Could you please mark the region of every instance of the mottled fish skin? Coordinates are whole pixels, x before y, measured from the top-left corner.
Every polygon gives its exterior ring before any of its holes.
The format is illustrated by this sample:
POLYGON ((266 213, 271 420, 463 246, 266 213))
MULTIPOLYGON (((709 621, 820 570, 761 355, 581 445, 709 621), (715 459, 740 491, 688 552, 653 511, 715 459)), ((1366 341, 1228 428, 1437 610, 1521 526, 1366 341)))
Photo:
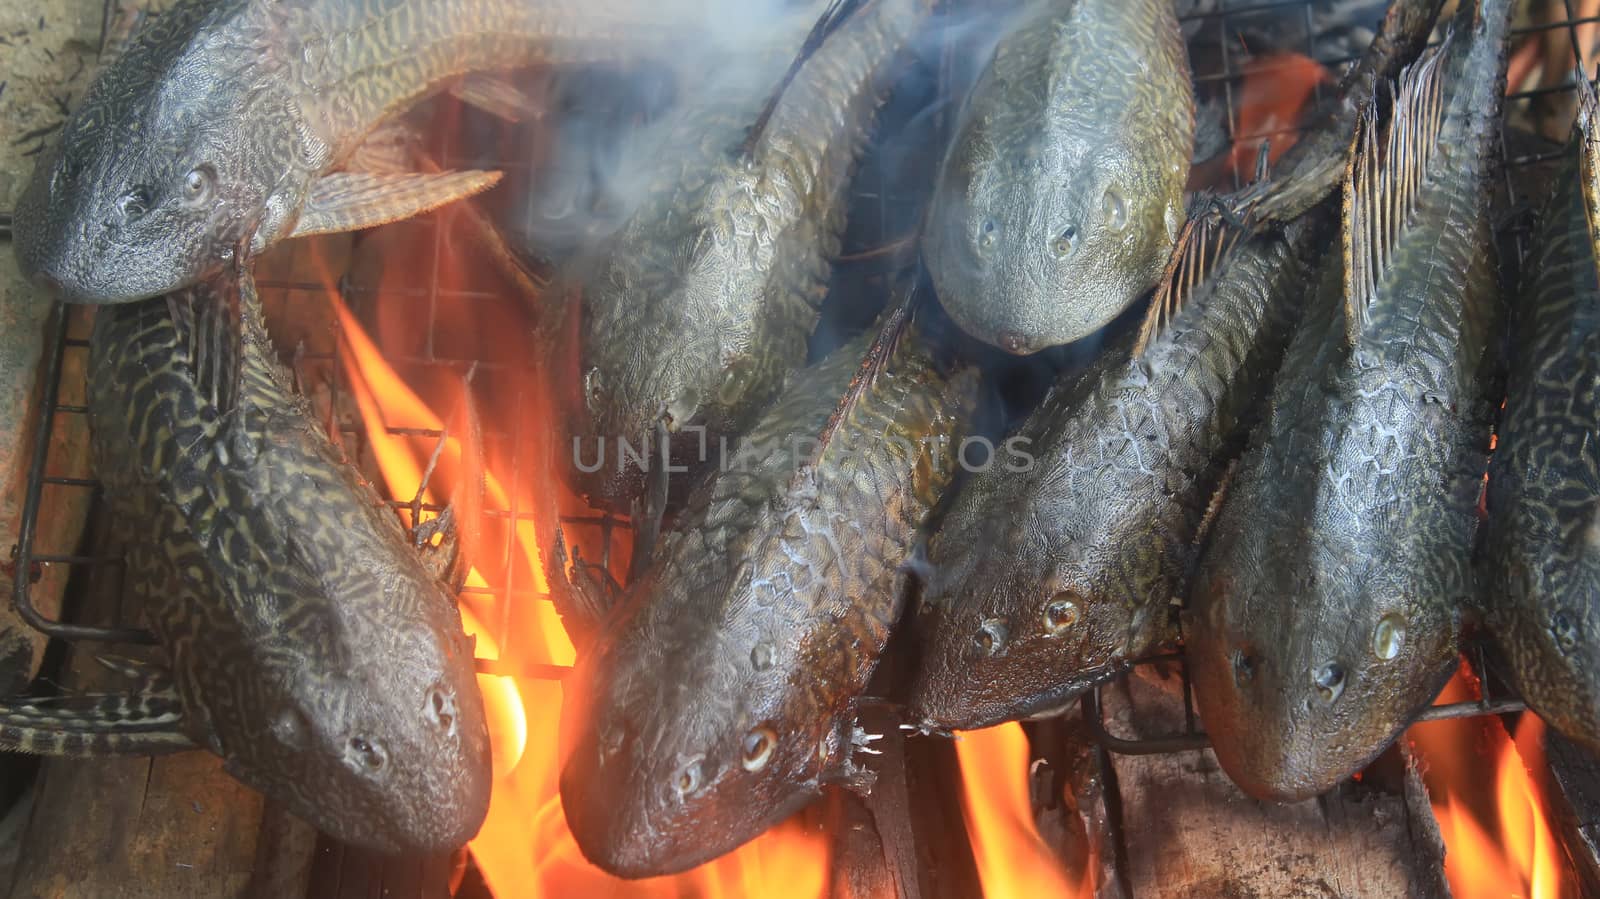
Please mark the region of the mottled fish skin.
MULTIPOLYGON (((1282 234, 1273 232, 1233 245, 1174 319, 1141 352, 1121 343, 1087 379, 1068 374, 1000 451, 994 466, 967 479, 932 541, 918 625, 922 659, 908 702, 913 718, 938 729, 971 729, 1036 714, 1058 706, 1175 635, 1170 617, 1208 501, 1229 460, 1242 450, 1252 411, 1264 401, 1301 308, 1304 281, 1327 245, 1332 209, 1320 209, 1282 234)), ((1215 240, 1233 237, 1225 225, 1196 249, 1210 255, 1215 240)))
POLYGON ((1440 58, 1417 63, 1407 75, 1443 119, 1413 110, 1409 122, 1440 121, 1436 141, 1421 127, 1404 142, 1411 160, 1433 153, 1427 164, 1393 167, 1388 174, 1413 191, 1410 212, 1362 213, 1364 196, 1388 200, 1389 192, 1356 190, 1372 171, 1377 145, 1355 156, 1345 191, 1345 258, 1325 269, 1319 296, 1288 352, 1267 417, 1229 486, 1184 617, 1187 654, 1200 712, 1221 766, 1248 794, 1287 801, 1322 793, 1373 759, 1431 702, 1458 663, 1459 618, 1470 597, 1469 559, 1486 461, 1491 401, 1483 392, 1498 362, 1495 339, 1503 320, 1489 210, 1512 0, 1483 0, 1481 7, 1463 6, 1440 58), (1363 222, 1393 225, 1393 240, 1368 240, 1363 222))
POLYGON ((1338 187, 1348 166, 1351 149, 1350 135, 1363 105, 1373 96, 1378 84, 1394 79, 1424 48, 1444 0, 1392 0, 1379 30, 1368 47, 1342 80, 1335 97, 1318 113, 1314 122, 1279 159, 1272 178, 1259 182, 1241 193, 1240 203, 1250 205, 1257 221, 1265 225, 1293 220, 1319 203, 1338 187))
POLYGON ((829 36, 789 83, 748 157, 739 151, 762 108, 815 17, 809 17, 771 56, 771 65, 754 90, 742 70, 735 79, 711 78, 684 113, 666 125, 656 154, 666 163, 655 170, 640 207, 604 249, 603 259, 578 280, 583 312, 570 391, 563 399, 571 458, 566 472, 594 504, 625 509, 641 488, 645 469, 661 467, 659 448, 643 467, 621 447, 643 448, 663 424, 672 433, 673 464, 691 468, 716 453, 722 439, 743 433, 781 389, 787 376, 803 365, 845 221, 848 185, 899 53, 927 11, 927 0, 872 0, 829 36))
POLYGON ((1036 0, 1000 45, 964 105, 957 134, 942 166, 922 247, 941 302, 954 320, 975 337, 1014 353, 1025 354, 1085 337, 1105 325, 1158 280, 1183 221, 1183 192, 1193 147, 1194 105, 1186 52, 1168 0, 1036 0))
POLYGON ((127 584, 143 594, 146 614, 165 651, 184 710, 184 731, 226 761, 226 770, 336 838, 387 852, 455 849, 475 834, 486 813, 490 786, 489 740, 468 639, 451 594, 424 566, 393 512, 326 438, 275 359, 248 274, 229 276, 152 302, 104 307, 97 316, 91 349, 89 401, 97 468, 119 515, 132 533, 126 558, 127 584))
POLYGON ((69 694, 37 698, 9 699, 0 703, 0 748, 29 754, 69 757, 90 757, 120 754, 159 754, 196 748, 196 743, 183 733, 183 705, 167 672, 103 657, 97 660, 111 669, 130 676, 130 689, 120 692, 69 694))
POLYGON ((652 566, 632 587, 597 647, 584 655, 566 687, 562 736, 567 756, 561 783, 562 804, 580 849, 595 864, 620 876, 637 877, 678 872, 734 849, 816 797, 824 783, 853 776, 852 752, 867 739, 855 729, 856 705, 902 606, 902 564, 910 554, 914 534, 950 479, 976 394, 975 370, 940 374, 914 326, 875 374, 862 372, 863 340, 853 342, 799 375, 740 445, 746 457, 697 490, 679 528, 668 534, 652 566), (860 394, 830 421, 840 397, 856 385, 860 394))
POLYGON ((532 64, 612 59, 684 38, 685 2, 630 0, 460 0, 185 0, 149 22, 97 78, 51 150, 40 160, 15 212, 15 248, 24 273, 54 288, 64 300, 98 303, 129 302, 175 291, 221 270, 242 243, 254 254, 292 232, 317 178, 341 165, 373 127, 464 72, 532 64))
POLYGON ((1541 717, 1567 735, 1600 751, 1600 500, 1600 392, 1600 138, 1592 88, 1585 90, 1567 159, 1555 180, 1555 192, 1544 212, 1521 295, 1516 302, 1515 345, 1507 401, 1488 487, 1488 524, 1482 596, 1490 627, 1507 655, 1514 685, 1541 717))

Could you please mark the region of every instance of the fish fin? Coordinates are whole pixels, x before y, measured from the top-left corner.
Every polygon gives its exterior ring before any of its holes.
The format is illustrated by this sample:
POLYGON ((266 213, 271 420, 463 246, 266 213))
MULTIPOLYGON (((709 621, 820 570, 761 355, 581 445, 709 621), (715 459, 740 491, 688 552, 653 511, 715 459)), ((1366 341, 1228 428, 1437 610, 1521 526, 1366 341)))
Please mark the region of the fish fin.
POLYGON ((543 105, 503 75, 486 72, 479 72, 465 76, 454 83, 449 90, 450 94, 465 103, 512 124, 537 118, 543 110, 543 105))
POLYGON ((1344 189, 1343 240, 1347 337, 1353 346, 1366 325, 1382 279, 1404 226, 1414 208, 1436 148, 1444 116, 1440 54, 1434 51, 1406 69, 1394 89, 1393 112, 1386 137, 1379 141, 1375 105, 1369 102, 1359 116, 1344 189))
POLYGON ((563 529, 558 527, 554 539, 554 555, 557 568, 568 589, 552 591, 552 598, 571 641, 580 653, 598 633, 603 622, 622 595, 622 589, 603 567, 586 562, 576 544, 568 550, 563 529), (603 577, 595 577, 598 569, 603 577))
POLYGON ((1238 466, 1239 461, 1237 457, 1230 461, 1218 480, 1205 509, 1191 544, 1196 547, 1203 547, 1208 539, 1227 497, 1228 490, 1238 466))
POLYGON ((1578 105, 1575 129, 1580 136, 1580 180, 1589 235, 1600 234, 1600 198, 1600 98, 1594 86, 1580 66, 1575 75, 1578 98, 1578 105))
POLYGON ((797 484, 812 477, 822 457, 828 450, 835 435, 857 402, 866 395, 881 373, 886 370, 900 342, 909 329, 917 297, 916 282, 912 279, 906 279, 900 289, 901 295, 892 307, 883 314, 878 331, 844 393, 818 435, 814 451, 809 459, 797 460, 794 477, 790 483, 797 484))
POLYGON ((370 174, 399 175, 412 173, 415 169, 414 161, 420 146, 420 137, 414 129, 401 120, 391 120, 380 125, 368 134, 343 165, 347 171, 370 174))
POLYGON ((478 194, 496 184, 502 176, 498 171, 465 170, 433 174, 423 173, 385 174, 338 172, 318 178, 313 187, 290 238, 365 229, 419 215, 444 205, 478 194))
POLYGON ((117 673, 128 675, 140 682, 134 690, 118 693, 87 693, 48 697, 22 698, 0 703, 0 748, 39 755, 75 757, 133 754, 151 755, 194 748, 197 744, 181 730, 184 719, 182 704, 166 669, 129 659, 102 657, 96 660, 117 673))
POLYGON ((656 445, 662 464, 655 465, 648 471, 646 488, 642 495, 634 499, 631 517, 634 538, 629 566, 629 582, 637 580, 649 565, 659 536, 668 496, 669 478, 667 455, 669 451, 666 447, 669 436, 664 423, 658 421, 655 435, 656 445))
POLYGON ((740 150, 740 157, 746 160, 752 159, 757 146, 782 97, 807 60, 820 48, 827 38, 869 0, 831 0, 806 37, 790 65, 769 96, 760 113, 748 132, 740 150))
POLYGON ((1231 249, 1239 234, 1248 228, 1248 222, 1241 222, 1244 228, 1233 226, 1219 211, 1210 211, 1190 218, 1180 232, 1162 278, 1152 297, 1133 350, 1134 358, 1141 357, 1153 343, 1163 336, 1187 306, 1194 295, 1209 279, 1223 255, 1231 249))
POLYGON ((221 415, 231 411, 237 404, 242 367, 242 344, 243 326, 239 293, 230 274, 224 273, 216 282, 169 295, 166 300, 169 314, 187 334, 188 361, 197 392, 221 415))

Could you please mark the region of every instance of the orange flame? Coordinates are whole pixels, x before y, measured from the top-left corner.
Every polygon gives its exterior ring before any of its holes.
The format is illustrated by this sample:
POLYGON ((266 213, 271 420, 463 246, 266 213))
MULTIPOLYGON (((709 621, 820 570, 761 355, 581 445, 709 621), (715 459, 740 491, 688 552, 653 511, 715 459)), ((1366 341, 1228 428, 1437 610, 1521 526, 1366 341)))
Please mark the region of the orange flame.
MULTIPOLYGON (((1534 772, 1544 772, 1544 724, 1530 711, 1522 715, 1513 740, 1498 718, 1458 719, 1417 724, 1408 731, 1409 740, 1425 762, 1423 774, 1446 847, 1445 869, 1453 895, 1461 899, 1556 899, 1563 895, 1561 851, 1548 823, 1548 806, 1534 772), (1484 759, 1492 759, 1497 769, 1492 793, 1482 777, 1484 759)), ((1460 702, 1478 699, 1477 684, 1464 667, 1440 694, 1440 702, 1460 702)))
POLYGON ((1075 885, 1056 854, 1043 840, 1034 822, 1028 784, 1030 753, 1028 740, 1019 723, 1009 723, 990 728, 960 733, 956 748, 962 774, 962 808, 986 899, 1029 899, 1036 896, 1091 898, 1093 893, 1088 870, 1075 885))

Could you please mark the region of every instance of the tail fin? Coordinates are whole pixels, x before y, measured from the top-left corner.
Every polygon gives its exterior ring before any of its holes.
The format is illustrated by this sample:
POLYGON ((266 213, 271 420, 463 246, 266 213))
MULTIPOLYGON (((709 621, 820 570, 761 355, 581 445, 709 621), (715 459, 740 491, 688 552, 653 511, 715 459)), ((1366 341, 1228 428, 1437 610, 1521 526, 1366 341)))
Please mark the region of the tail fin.
POLYGON ((148 678, 142 686, 126 693, 88 693, 57 697, 27 698, 0 703, 0 749, 50 756, 80 757, 131 754, 158 754, 196 748, 196 744, 181 730, 184 716, 181 702, 169 679, 148 678))

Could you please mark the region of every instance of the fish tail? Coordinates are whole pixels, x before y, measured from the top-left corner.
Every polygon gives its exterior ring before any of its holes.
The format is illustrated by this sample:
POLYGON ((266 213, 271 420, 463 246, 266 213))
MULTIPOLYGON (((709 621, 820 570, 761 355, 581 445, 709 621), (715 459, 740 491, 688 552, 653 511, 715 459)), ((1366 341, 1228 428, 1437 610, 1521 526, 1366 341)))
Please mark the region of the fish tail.
POLYGON ((0 749, 47 756, 78 757, 136 754, 158 754, 194 748, 196 744, 182 731, 183 714, 180 700, 170 687, 157 687, 128 693, 84 694, 59 697, 25 698, 0 703, 0 749))

